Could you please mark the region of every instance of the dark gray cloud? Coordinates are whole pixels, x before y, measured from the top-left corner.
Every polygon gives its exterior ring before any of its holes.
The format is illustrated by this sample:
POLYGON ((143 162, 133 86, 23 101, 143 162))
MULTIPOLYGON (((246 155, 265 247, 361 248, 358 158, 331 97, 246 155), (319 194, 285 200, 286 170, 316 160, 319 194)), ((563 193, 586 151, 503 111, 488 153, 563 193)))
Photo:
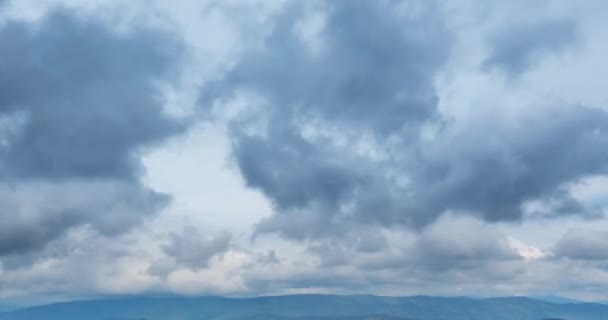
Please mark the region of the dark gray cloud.
POLYGON ((336 206, 342 201, 352 196, 355 186, 362 183, 369 178, 355 168, 347 167, 331 154, 325 153, 309 142, 289 130, 285 130, 281 133, 276 132, 276 141, 270 141, 256 137, 243 136, 239 138, 235 145, 234 154, 242 171, 245 175, 250 186, 261 189, 266 195, 270 196, 281 209, 286 209, 305 206, 314 202, 318 202, 328 206, 336 206))
POLYGON ((539 19, 533 21, 516 24, 511 24, 491 35, 488 40, 490 51, 488 58, 484 62, 483 67, 489 69, 495 68, 500 70, 511 76, 515 76, 519 75, 540 61, 545 55, 558 54, 578 41, 577 25, 575 21, 560 19, 539 19))
POLYGON ((68 12, 59 11, 44 19, 39 26, 18 22, 10 22, 0 30, 0 50, 4 53, 0 66, 0 115, 4 117, 22 117, 24 122, 15 129, 2 152, 3 175, 8 178, 29 178, 134 177, 138 170, 137 149, 157 142, 181 130, 182 124, 166 116, 162 109, 162 98, 159 94, 158 82, 171 75, 179 47, 175 41, 158 32, 139 30, 127 35, 119 35, 98 23, 76 19, 68 12))
POLYGON ((574 229, 567 232, 557 243, 554 248, 554 253, 557 258, 567 258, 577 260, 608 260, 608 232, 606 231, 574 229))
MULTIPOLYGON (((347 154, 338 154, 331 148, 323 148, 317 143, 302 136, 302 128, 307 124, 324 126, 328 121, 332 129, 346 128, 384 139, 390 136, 399 136, 399 140, 414 137, 421 124, 435 116, 437 99, 433 84, 435 72, 446 60, 450 38, 431 4, 414 2, 418 14, 411 15, 395 2, 379 1, 375 2, 328 2, 321 12, 327 15, 318 39, 321 43, 319 52, 312 52, 307 41, 297 36, 297 26, 308 18, 306 13, 314 14, 316 10, 303 10, 298 6, 291 6, 281 15, 262 49, 246 52, 239 63, 220 80, 205 88, 201 103, 208 106, 216 98, 229 97, 238 92, 255 92, 265 100, 263 114, 255 117, 268 125, 266 133, 261 136, 249 135, 243 122, 252 122, 247 118, 237 121, 232 128, 235 158, 248 184, 263 191, 283 211, 312 206, 334 211, 362 188, 374 183, 374 172, 364 172, 357 163, 348 163, 347 154)), ((306 218, 322 233, 324 228, 313 219, 306 218)), ((312 228, 304 228, 306 234, 312 228)))
POLYGON ((205 88, 203 101, 233 94, 235 89, 253 91, 267 99, 272 112, 273 130, 293 130, 293 124, 288 121, 291 117, 320 118, 356 126, 363 130, 369 130, 376 134, 387 134, 400 131, 403 127, 423 121, 435 114, 437 98, 433 87, 434 73, 447 57, 450 39, 434 6, 428 3, 410 2, 411 9, 420 11, 413 15, 393 1, 378 1, 374 2, 325 2, 323 9, 308 8, 301 4, 291 4, 275 21, 273 31, 268 37, 263 48, 247 51, 240 62, 227 73, 222 80, 205 88), (325 22, 316 40, 303 38, 298 31, 315 14, 326 15, 325 22), (320 42, 318 52, 311 48, 313 40, 320 42))
POLYGON ((225 253, 230 247, 232 238, 230 234, 226 233, 222 233, 211 236, 205 236, 196 227, 186 227, 181 233, 171 233, 169 243, 162 246, 163 252, 174 259, 179 265, 190 268, 195 270, 208 267, 210 260, 214 257, 225 253))
POLYGON ((77 18, 74 12, 59 9, 36 24, 9 20, 0 30, 0 126, 0 169, 2 190, 0 216, 0 255, 15 254, 39 248, 76 226, 88 226, 100 233, 110 235, 121 233, 140 223, 142 219, 159 211, 168 200, 167 196, 147 189, 139 181, 141 166, 138 153, 181 131, 186 125, 164 114, 160 86, 176 74, 180 44, 166 32, 136 28, 120 34, 111 30, 100 21, 77 18))
MULTIPOLYGON (((392 2, 380 1, 376 2, 330 2, 320 11, 295 5, 289 6, 277 20, 264 48, 245 52, 242 60, 219 81, 205 88, 202 103, 210 106, 213 98, 230 96, 239 91, 253 92, 263 96, 267 109, 263 110, 262 121, 268 124, 267 133, 261 137, 249 135, 240 120, 232 128, 235 158, 249 186, 259 189, 272 199, 282 212, 311 205, 334 211, 345 201, 352 198, 359 187, 373 182, 373 172, 363 172, 355 163, 349 164, 344 154, 338 155, 333 149, 324 149, 302 136, 302 125, 328 121, 334 125, 362 131, 374 136, 405 135, 415 134, 420 124, 435 115, 437 98, 433 88, 434 71, 445 61, 450 38, 428 3, 411 3, 419 7, 420 13, 412 17, 406 16, 407 12, 399 12, 403 8, 392 2), (311 41, 298 36, 298 27, 316 13, 326 15, 325 22, 316 41, 320 42, 318 53, 311 49, 311 41)), ((304 219, 321 233, 326 229, 313 219, 304 219)), ((303 228, 305 234, 313 228, 303 228)), ((328 229, 333 229, 332 224, 326 224, 328 229)), ((290 220, 303 220, 291 216, 290 220)), ((268 230, 274 227, 266 223, 268 230)))
POLYGON ((425 211, 439 212, 451 209, 476 212, 489 221, 510 220, 520 219, 523 214, 522 206, 529 200, 539 200, 549 206, 549 214, 596 214, 567 194, 566 188, 568 184, 592 175, 606 173, 608 154, 606 148, 608 141, 608 113, 600 109, 578 106, 550 107, 538 107, 507 120, 499 115, 481 117, 462 123, 459 129, 455 129, 424 149, 419 168, 414 177, 416 191, 418 206, 425 211))
MULTIPOLYGON (((298 27, 316 13, 315 9, 298 10, 288 9, 281 15, 263 47, 246 50, 238 63, 220 79, 204 88, 201 102, 205 107, 249 93, 251 107, 232 119, 230 131, 235 161, 249 186, 261 190, 275 205, 279 213, 258 224, 258 232, 277 232, 290 238, 347 237, 362 225, 425 227, 446 212, 474 214, 488 221, 516 221, 524 217, 526 203, 540 201, 547 209, 543 216, 571 214, 591 215, 596 213, 569 194, 568 186, 588 176, 606 173, 608 156, 608 114, 601 109, 575 105, 536 105, 507 117, 498 112, 480 112, 455 121, 439 113, 434 83, 449 55, 451 34, 441 23, 441 12, 429 2, 324 2, 325 22, 317 35, 315 48, 311 49, 311 39, 298 37, 298 27)), ((536 37, 554 24, 547 22, 531 32, 536 37)), ((539 40, 542 50, 555 48, 539 40)), ((535 46, 516 54, 528 56, 535 46)))

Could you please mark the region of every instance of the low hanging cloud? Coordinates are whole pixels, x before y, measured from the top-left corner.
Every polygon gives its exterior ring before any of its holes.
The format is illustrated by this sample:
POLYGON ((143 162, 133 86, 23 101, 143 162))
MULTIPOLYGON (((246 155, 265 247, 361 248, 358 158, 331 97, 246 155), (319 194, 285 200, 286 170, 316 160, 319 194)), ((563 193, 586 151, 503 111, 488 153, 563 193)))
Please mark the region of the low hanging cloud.
MULTIPOLYGON (((502 234, 495 226, 471 217, 452 215, 446 215, 421 232, 404 232, 403 228, 397 232, 387 232, 383 244, 378 250, 370 251, 359 250, 352 240, 325 239, 316 241, 298 263, 280 265, 276 269, 270 265, 256 270, 245 270, 243 276, 246 284, 254 290, 264 292, 297 288, 304 289, 317 288, 344 293, 371 292, 409 292, 433 294, 442 294, 442 292, 454 292, 454 286, 465 286, 479 294, 496 294, 514 284, 520 284, 526 281, 527 263, 506 235, 502 234)), ((360 232, 364 240, 377 241, 374 239, 365 239, 365 232, 360 232)))
POLYGON ((166 195, 153 192, 133 183, 114 181, 95 182, 83 181, 72 181, 59 183, 39 182, 25 182, 14 185, 0 184, 1 193, 0 200, 3 212, 0 216, 3 222, 0 226, 0 255, 16 254, 42 248, 50 241, 60 236, 71 228, 87 225, 103 235, 112 236, 125 232, 141 223, 145 218, 157 212, 167 203, 168 199, 166 195))
POLYGON ((179 233, 172 233, 168 243, 161 246, 164 253, 175 260, 178 264, 194 270, 208 267, 210 262, 213 257, 220 256, 224 253, 229 250, 232 238, 230 234, 224 233, 208 236, 203 235, 197 228, 191 227, 185 227, 183 231, 179 233))
POLYGON ((389 232, 385 235, 376 229, 365 230, 358 233, 356 238, 352 235, 346 240, 339 239, 318 241, 309 246, 309 252, 320 258, 320 266, 324 268, 332 267, 347 266, 368 270, 396 272, 400 269, 418 273, 424 271, 431 273, 480 269, 503 263, 510 263, 515 264, 523 262, 523 258, 507 237, 491 225, 471 217, 452 215, 445 215, 421 232, 389 232))
MULTIPOLYGON (((526 106, 488 106, 488 110, 455 120, 440 112, 436 81, 450 58, 453 34, 441 21, 442 8, 432 2, 407 1, 403 2, 378 1, 374 2, 317 2, 309 7, 289 6, 278 17, 263 46, 244 51, 239 61, 220 78, 204 87, 200 102, 205 111, 245 97, 247 107, 229 118, 234 159, 248 186, 259 190, 274 202, 277 214, 260 222, 257 232, 277 232, 289 238, 347 237, 361 226, 371 226, 423 228, 447 212, 471 214, 488 221, 518 221, 529 213, 529 203, 540 203, 542 216, 578 215, 591 216, 598 214, 570 194, 569 187, 584 178, 607 173, 608 148, 608 113, 599 108, 555 102, 526 106), (502 107, 515 110, 507 114, 502 107)), ((575 40, 573 23, 544 21, 523 44, 514 43, 512 38, 496 37, 488 61, 519 72, 530 67, 538 52, 560 48, 575 40), (568 33, 547 40, 544 35, 554 24, 568 33), (506 59, 516 60, 513 68, 506 59)))
POLYGON ((567 232, 557 243, 554 248, 554 256, 560 258, 566 258, 576 260, 584 260, 595 261, 608 260, 608 231, 575 229, 567 232))
POLYGON ((442 217, 437 223, 424 231, 416 241, 411 250, 409 259, 421 269, 442 272, 453 270, 470 270, 500 263, 506 261, 517 261, 521 259, 506 237, 495 230, 472 218, 442 217))
POLYGON ((0 71, 0 177, 1 201, 0 256, 39 249, 77 226, 87 226, 103 235, 115 235, 129 230, 164 207, 170 197, 145 188, 139 178, 142 169, 138 153, 182 131, 186 124, 165 114, 160 88, 162 84, 176 75, 179 58, 180 43, 166 32, 139 28, 119 33, 94 18, 85 19, 68 10, 56 10, 36 22, 9 20, 0 27, 0 71))

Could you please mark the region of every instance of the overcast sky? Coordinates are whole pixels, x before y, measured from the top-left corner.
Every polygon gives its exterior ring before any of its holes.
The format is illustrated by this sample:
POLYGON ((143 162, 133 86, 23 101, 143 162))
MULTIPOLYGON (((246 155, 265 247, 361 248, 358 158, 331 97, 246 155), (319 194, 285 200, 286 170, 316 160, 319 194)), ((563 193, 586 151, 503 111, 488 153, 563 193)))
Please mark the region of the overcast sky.
POLYGON ((427 1, 119 0, 0 0, 0 301, 17 304, 136 294, 171 294, 245 296, 298 293, 368 293, 386 295, 546 296, 557 295, 591 301, 608 301, 608 79, 606 1, 489 1, 477 0, 427 1))

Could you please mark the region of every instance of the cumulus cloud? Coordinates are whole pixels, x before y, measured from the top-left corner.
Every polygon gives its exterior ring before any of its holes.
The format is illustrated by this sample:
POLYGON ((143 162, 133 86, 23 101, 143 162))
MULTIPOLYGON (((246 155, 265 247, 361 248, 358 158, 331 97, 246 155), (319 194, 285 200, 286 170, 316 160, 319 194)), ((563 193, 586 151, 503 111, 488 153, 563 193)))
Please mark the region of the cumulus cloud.
MULTIPOLYGON (((489 221, 518 221, 529 213, 530 203, 540 203, 539 216, 581 215, 594 216, 596 212, 570 194, 569 186, 591 175, 606 174, 608 114, 599 108, 548 101, 532 105, 490 106, 469 116, 455 119, 438 109, 437 80, 451 56, 451 39, 456 36, 442 23, 442 9, 431 2, 379 2, 331 3, 294 9, 291 5, 280 14, 264 45, 244 52, 238 62, 220 79, 203 88, 201 104, 205 109, 218 108, 244 99, 247 106, 229 118, 234 160, 249 187, 258 189, 274 202, 278 213, 260 223, 257 230, 262 233, 276 232, 293 239, 313 239, 321 237, 344 237, 363 225, 400 226, 421 229, 449 211, 475 215, 489 221)), ((545 33, 559 33, 555 38, 562 39, 561 27, 573 34, 571 23, 544 21, 528 30, 531 36, 523 45, 518 44, 514 59, 526 60, 536 50, 556 51, 553 42, 546 39, 545 33)))
POLYGON ((181 130, 181 123, 164 115, 158 86, 165 75, 169 77, 178 45, 162 34, 149 31, 136 31, 128 35, 119 35, 97 23, 77 19, 68 12, 59 11, 45 18, 39 26, 18 22, 10 22, 0 30, 3 51, 0 102, 2 116, 21 115, 23 121, 2 151, 3 175, 7 178, 69 178, 80 177, 103 178, 109 177, 134 178, 139 169, 135 152, 140 148, 153 144, 181 130))
MULTIPOLYGON (((435 116, 437 99, 433 86, 434 73, 446 60, 450 39, 435 11, 435 7, 427 3, 410 3, 417 14, 409 14, 409 9, 391 2, 364 2, 324 3, 323 9, 288 6, 278 19, 263 48, 249 52, 220 80, 204 88, 202 104, 208 108, 215 99, 228 98, 240 92, 251 92, 262 97, 260 110, 239 116, 231 130, 234 143, 234 156, 249 186, 259 189, 272 199, 281 211, 293 211, 314 207, 329 211, 339 211, 342 204, 352 200, 355 193, 365 192, 380 182, 371 168, 374 164, 366 154, 353 154, 354 145, 343 146, 337 150, 339 142, 329 133, 342 131, 347 139, 361 139, 362 152, 368 153, 364 139, 369 138, 370 148, 375 148, 374 139, 414 139, 418 128, 426 121, 435 116), (297 31, 302 22, 314 14, 322 16, 318 33, 319 51, 309 50, 310 39, 299 37, 297 31), (250 134, 249 127, 262 128, 263 134, 250 134)), ((321 233, 324 228, 314 218, 304 218, 310 226, 302 232, 309 232, 313 224, 321 233)), ((267 222, 263 228, 272 229, 279 219, 267 222)), ((318 215, 319 219, 326 220, 326 215, 318 215)))
POLYGON ((608 113, 600 109, 581 106, 555 106, 547 107, 540 105, 506 117, 479 113, 438 137, 424 150, 422 166, 417 173, 416 186, 420 188, 417 199, 424 204, 437 207, 430 210, 457 209, 476 212, 489 221, 518 220, 523 216, 526 203, 532 200, 542 201, 550 207, 548 214, 557 216, 561 214, 595 214, 592 210, 574 200, 567 190, 568 185, 593 175, 606 173, 605 161, 608 155, 604 150, 608 139, 608 113))
POLYGON ((180 43, 165 32, 137 28, 120 34, 93 18, 77 17, 77 13, 66 10, 56 10, 35 23, 9 20, 0 28, 0 49, 3 53, 0 63, 0 182, 2 208, 0 212, 0 255, 15 254, 42 248, 47 243, 77 226, 87 226, 103 234, 118 234, 138 225, 144 218, 158 212, 168 200, 168 196, 154 192, 141 184, 139 177, 142 170, 139 158, 140 152, 181 131, 185 124, 164 114, 160 88, 163 82, 176 74, 180 43))

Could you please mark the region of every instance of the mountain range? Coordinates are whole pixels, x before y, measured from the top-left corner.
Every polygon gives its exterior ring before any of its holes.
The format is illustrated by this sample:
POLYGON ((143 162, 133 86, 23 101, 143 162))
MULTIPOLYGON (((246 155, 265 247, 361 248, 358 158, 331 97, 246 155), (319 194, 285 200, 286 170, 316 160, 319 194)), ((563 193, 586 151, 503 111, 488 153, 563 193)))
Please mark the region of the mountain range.
POLYGON ((218 320, 559 320, 608 320, 608 305, 597 303, 557 303, 524 297, 513 297, 481 299, 462 297, 433 297, 429 296, 389 297, 366 295, 289 295, 250 298, 198 297, 137 297, 66 302, 26 308, 9 312, 0 313, 0 320, 73 320, 77 319, 98 320, 201 320, 205 319, 218 320))

